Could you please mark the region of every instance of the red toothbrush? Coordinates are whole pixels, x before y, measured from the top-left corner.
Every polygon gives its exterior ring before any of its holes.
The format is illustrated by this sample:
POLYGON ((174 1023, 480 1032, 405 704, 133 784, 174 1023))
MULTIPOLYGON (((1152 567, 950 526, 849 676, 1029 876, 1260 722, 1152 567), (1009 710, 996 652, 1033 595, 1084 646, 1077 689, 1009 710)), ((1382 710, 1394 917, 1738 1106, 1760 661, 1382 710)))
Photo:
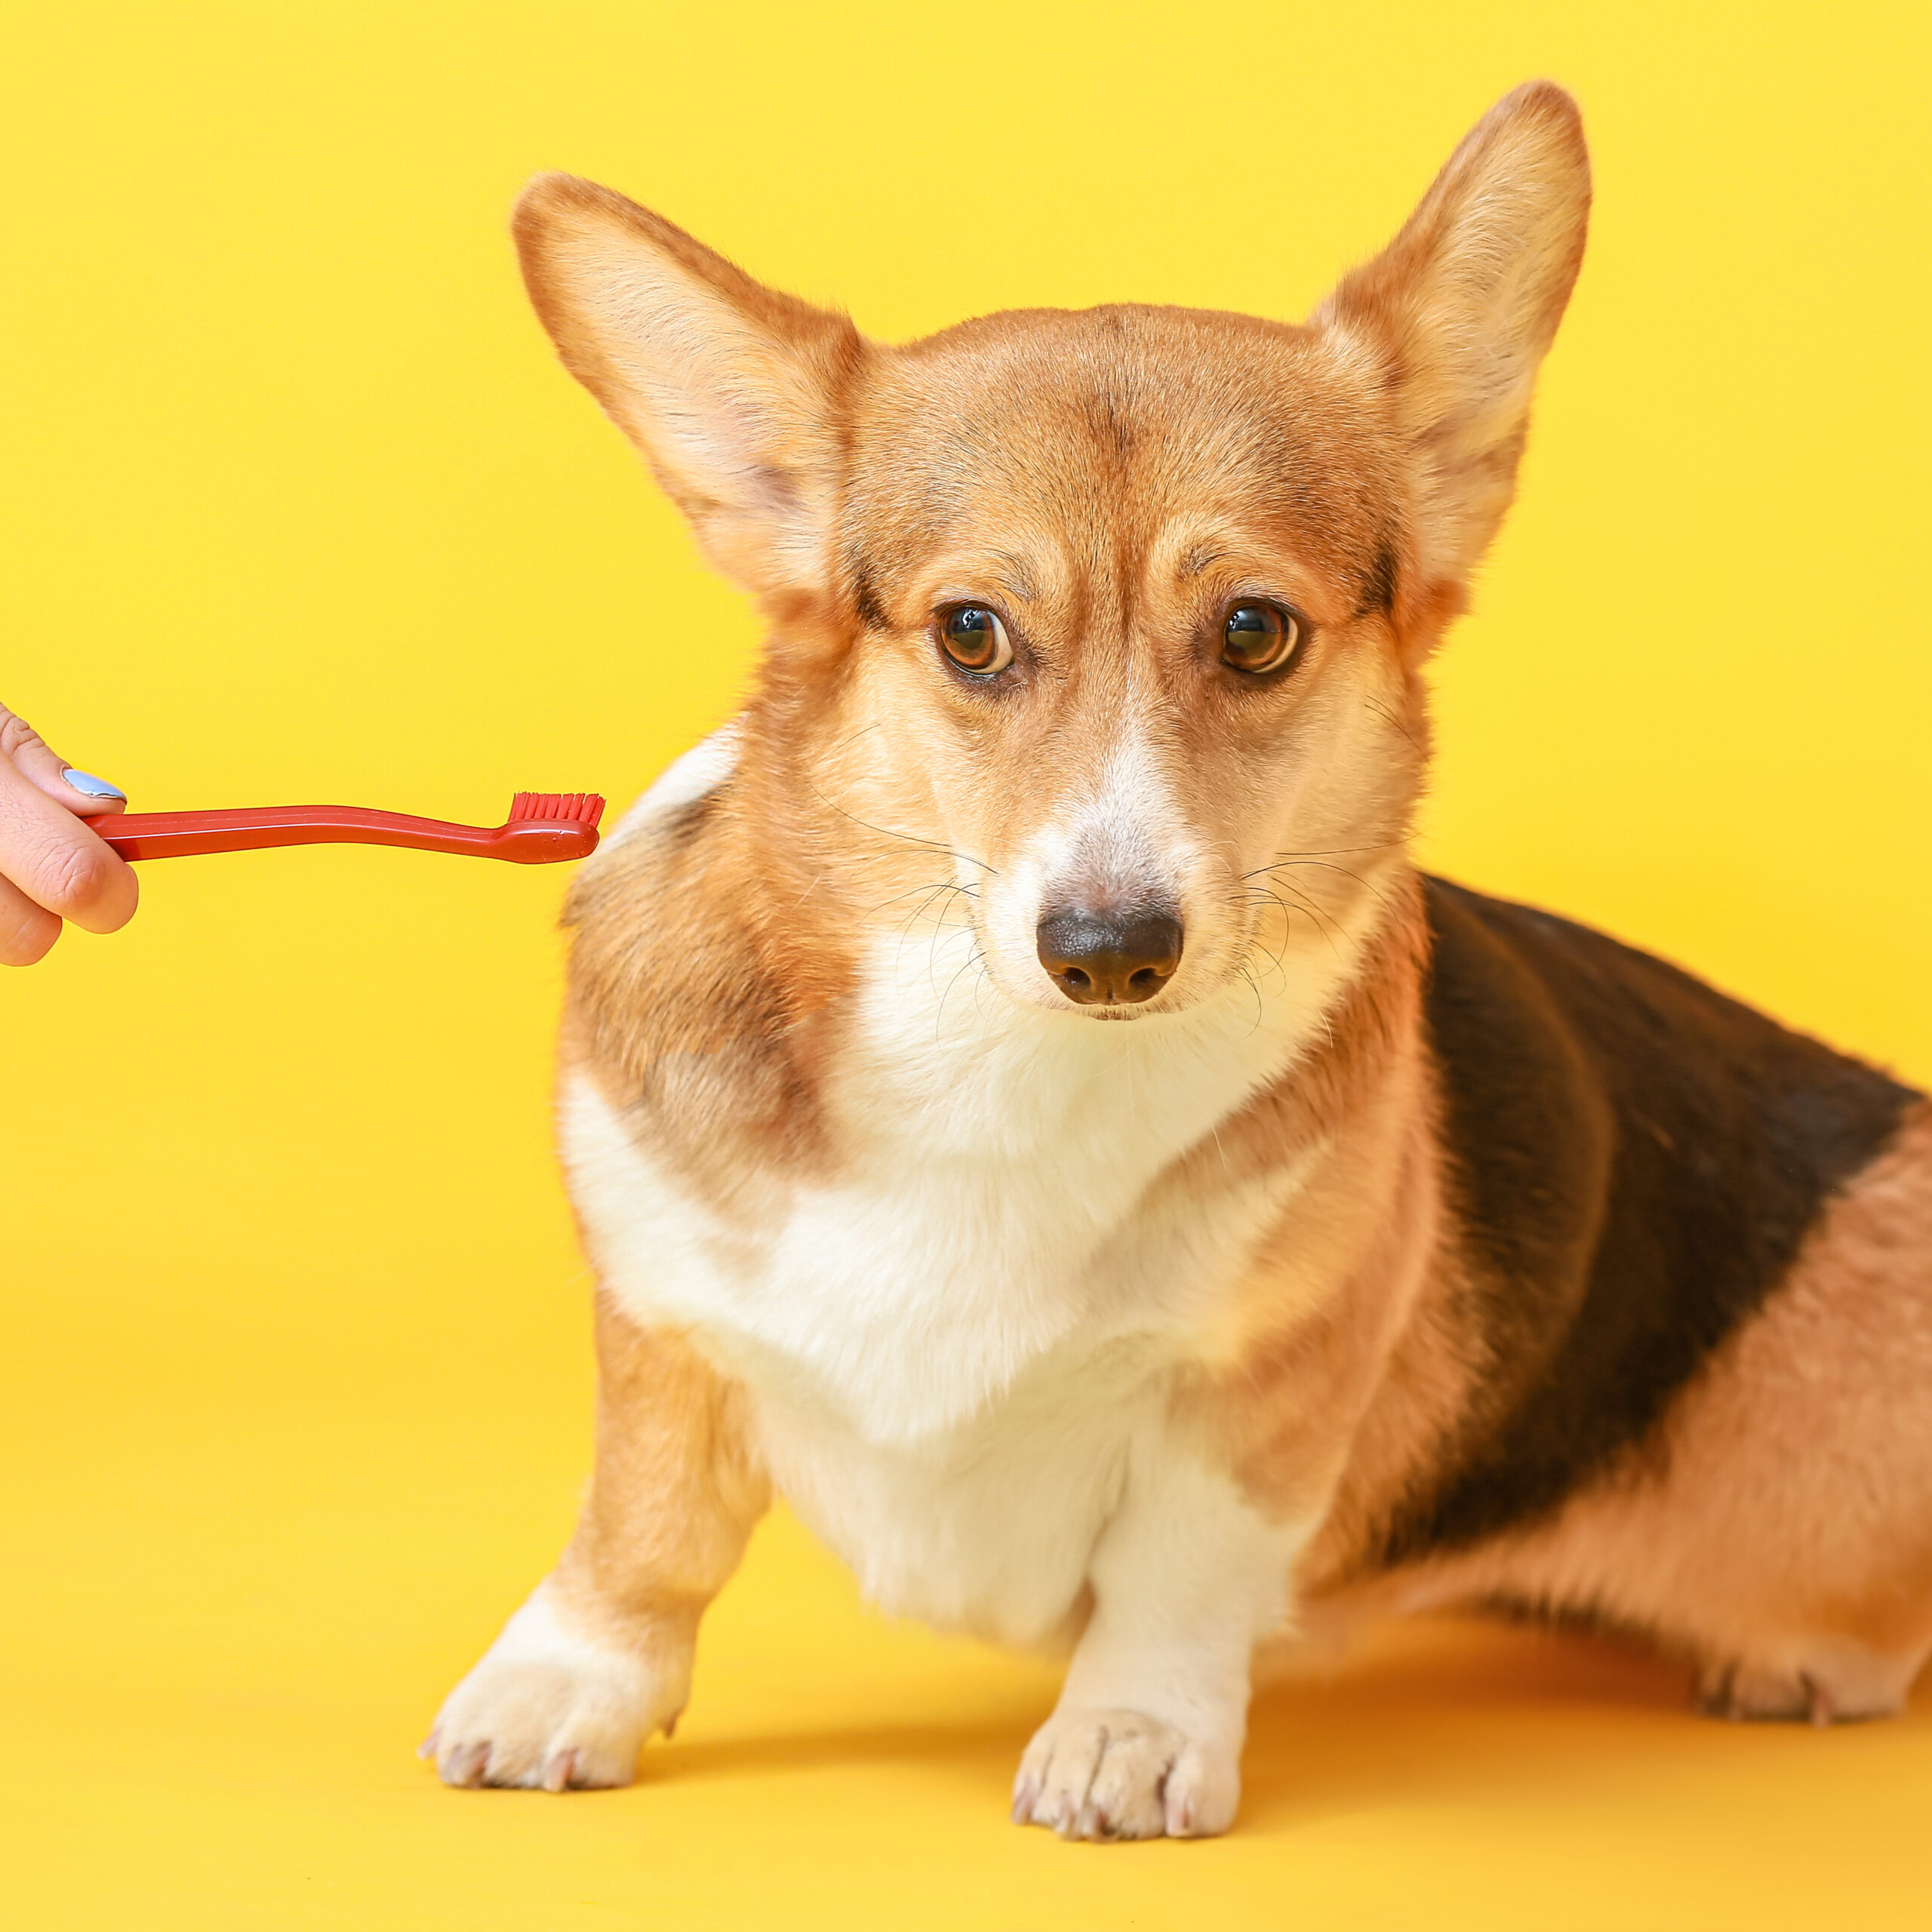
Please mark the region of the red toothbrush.
POLYGON ((117 815, 91 819, 90 826, 121 857, 131 860, 324 843, 349 843, 398 847, 534 864, 578 859, 595 849, 605 800, 596 795, 521 794, 515 795, 508 820, 500 827, 477 827, 374 810, 332 806, 285 807, 117 815))

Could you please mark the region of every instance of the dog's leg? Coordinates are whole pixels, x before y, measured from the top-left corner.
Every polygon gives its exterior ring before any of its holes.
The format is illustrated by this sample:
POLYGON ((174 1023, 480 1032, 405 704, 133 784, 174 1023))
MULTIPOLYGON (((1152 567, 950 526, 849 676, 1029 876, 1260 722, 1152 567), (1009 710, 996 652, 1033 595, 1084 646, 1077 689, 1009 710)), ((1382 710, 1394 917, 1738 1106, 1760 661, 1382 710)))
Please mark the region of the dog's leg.
POLYGON ((601 1295, 596 1311, 599 1379, 595 1473, 583 1517, 561 1559, 446 1701, 425 1748, 448 1783, 566 1789, 628 1783, 643 1743, 660 1727, 669 1734, 686 1701, 699 1617, 734 1568, 769 1491, 746 1443, 740 1393, 673 1331, 642 1330, 601 1295))
POLYGON ((1228 1829, 1238 1807, 1252 1651, 1258 1638, 1281 1623, 1287 1607, 1290 1567, 1307 1529, 1268 1522, 1243 1499, 1231 1477, 1168 1439, 1135 1456, 1121 1507, 1100 1535, 1088 1573, 1094 1604, 1054 1712, 1029 1744, 1014 1783, 1015 1821, 1047 1826, 1066 1837, 1100 1839, 1214 1835, 1228 1829))

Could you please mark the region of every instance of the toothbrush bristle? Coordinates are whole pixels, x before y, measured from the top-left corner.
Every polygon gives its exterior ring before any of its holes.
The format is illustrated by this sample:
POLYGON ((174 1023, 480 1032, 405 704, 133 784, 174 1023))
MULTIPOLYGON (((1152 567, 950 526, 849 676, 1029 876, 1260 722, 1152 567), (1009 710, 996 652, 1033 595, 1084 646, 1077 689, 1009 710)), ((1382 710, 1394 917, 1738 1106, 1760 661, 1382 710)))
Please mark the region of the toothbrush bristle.
POLYGON ((520 792, 515 795, 509 820, 512 823, 521 821, 561 821, 597 826, 605 810, 605 801, 601 795, 592 794, 543 794, 520 792))

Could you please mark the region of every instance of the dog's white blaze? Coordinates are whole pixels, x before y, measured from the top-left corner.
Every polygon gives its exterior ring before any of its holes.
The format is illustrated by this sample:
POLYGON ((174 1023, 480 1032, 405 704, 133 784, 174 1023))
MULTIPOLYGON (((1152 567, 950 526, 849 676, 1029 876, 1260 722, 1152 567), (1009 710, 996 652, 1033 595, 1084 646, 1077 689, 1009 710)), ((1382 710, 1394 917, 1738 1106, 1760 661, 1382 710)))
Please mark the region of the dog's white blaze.
MULTIPOLYGON (((1184 909, 1198 900, 1192 891, 1204 860, 1198 843, 1187 832, 1171 784, 1146 731, 1137 724, 1126 725, 1090 783, 1072 792, 1047 817, 999 879, 980 881, 986 905, 989 964, 1001 985, 1023 1001, 1057 1011, 1063 997, 1038 965, 1037 925, 1048 909, 1067 903, 1093 905, 1167 900, 1184 909)), ((1185 998, 1189 964, 1185 955, 1173 989, 1185 998)))

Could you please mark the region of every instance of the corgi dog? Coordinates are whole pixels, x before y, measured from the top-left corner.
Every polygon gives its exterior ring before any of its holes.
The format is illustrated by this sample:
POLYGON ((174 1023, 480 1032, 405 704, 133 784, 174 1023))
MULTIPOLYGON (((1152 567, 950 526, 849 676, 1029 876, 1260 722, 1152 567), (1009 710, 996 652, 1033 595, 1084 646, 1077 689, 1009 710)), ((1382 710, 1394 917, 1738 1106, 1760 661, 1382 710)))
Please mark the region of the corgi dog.
POLYGON ((448 1782, 549 1789, 620 1785, 687 1703, 697 1626, 776 1493, 894 1613, 1069 1657, 1062 1696, 1018 1764, 1013 1817, 1081 1839, 1213 1835, 1235 1820, 1252 1669, 1262 1647, 1388 1611, 1482 1604, 1626 1627, 1697 1663, 1704 1705, 1734 1716, 1832 1720, 1896 1711, 1932 1645, 1932 1113, 1922 1095, 1587 928, 1422 875, 1407 847, 1429 743, 1423 672, 1512 497, 1534 383, 1582 260, 1591 186, 1579 111, 1543 82, 1506 97, 1468 135, 1389 248, 1346 275, 1304 325, 1158 306, 1000 312, 897 347, 755 281, 660 217, 582 180, 540 178, 514 221, 528 290, 564 362, 639 448, 715 565, 760 601, 770 638, 749 704, 648 792, 577 880, 558 1099, 561 1158, 598 1284, 595 1471, 574 1540, 443 1708, 426 1749, 448 1782))

